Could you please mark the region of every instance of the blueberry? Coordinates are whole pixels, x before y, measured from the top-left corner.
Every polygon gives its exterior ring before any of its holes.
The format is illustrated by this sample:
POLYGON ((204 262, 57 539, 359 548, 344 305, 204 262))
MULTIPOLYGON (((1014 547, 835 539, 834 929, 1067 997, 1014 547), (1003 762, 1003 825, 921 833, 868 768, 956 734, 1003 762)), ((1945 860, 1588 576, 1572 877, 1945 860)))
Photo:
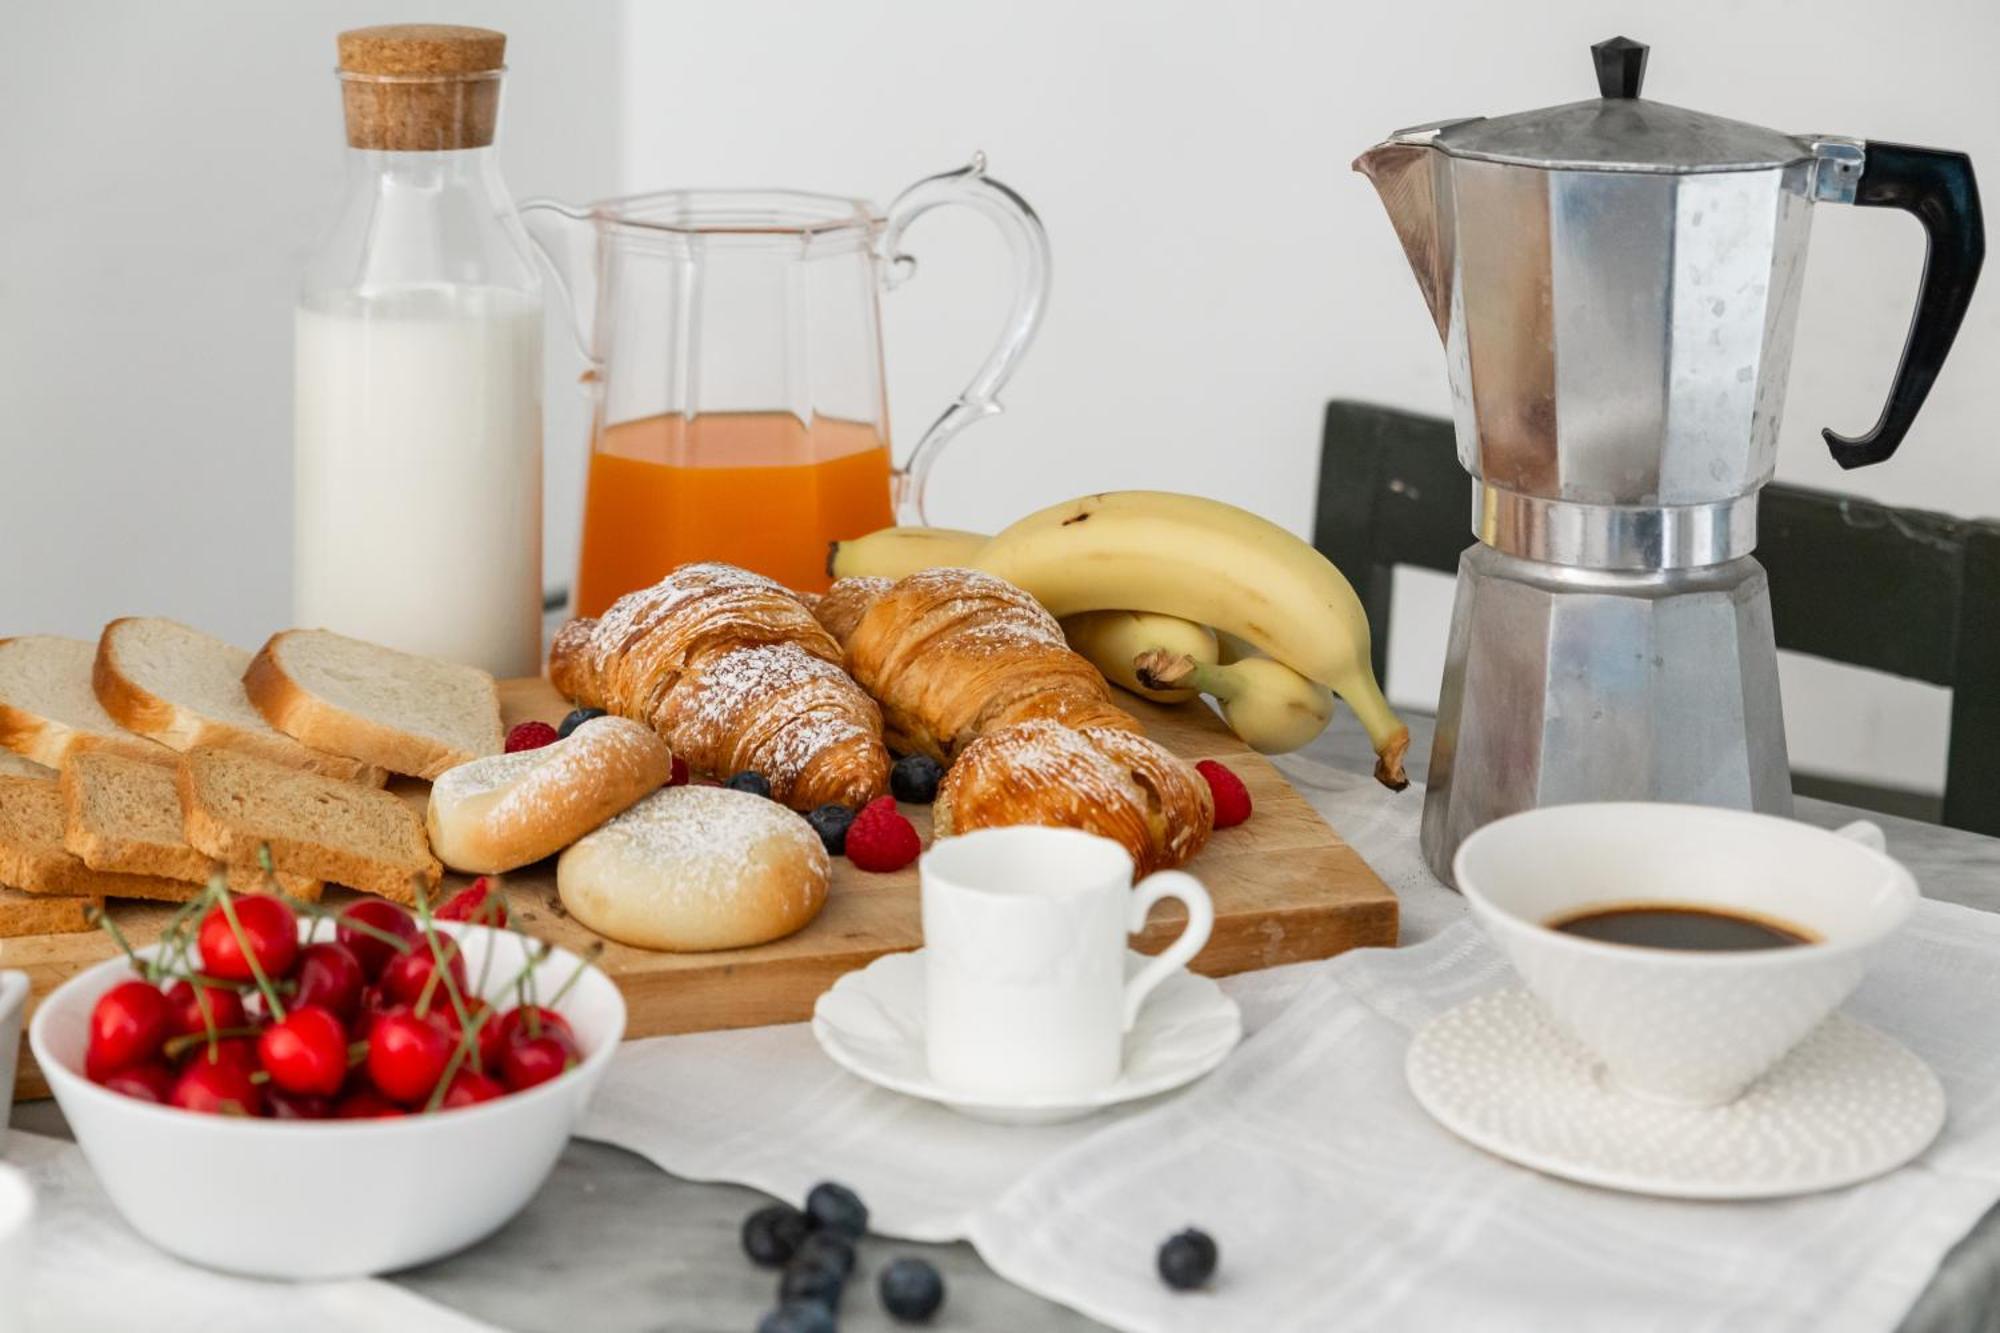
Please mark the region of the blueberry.
POLYGON ((757 1325, 757 1333, 836 1333, 837 1325, 833 1314, 827 1306, 809 1302, 788 1302, 766 1313, 757 1325))
POLYGON ((845 1284, 845 1275, 834 1261, 823 1259, 807 1263, 793 1262, 786 1267, 780 1281, 778 1295, 781 1304, 808 1303, 822 1306, 830 1312, 838 1309, 845 1284))
POLYGON ((747 770, 734 775, 721 785, 729 789, 745 792, 768 799, 771 795, 770 785, 764 776, 756 772, 747 770))
POLYGON ((1167 1239, 1160 1247, 1157 1257, 1157 1269, 1162 1280, 1175 1290, 1189 1290, 1206 1284, 1216 1269, 1219 1255, 1216 1242, 1202 1230, 1189 1228, 1167 1239))
POLYGON ((606 710, 595 708, 580 707, 573 710, 563 718, 557 729, 558 739, 566 738, 578 727, 589 720, 606 715, 606 710))
POLYGON ((903 1257, 894 1260, 882 1270, 878 1278, 878 1292, 884 1308, 898 1321, 913 1323, 928 1321, 943 1303, 945 1292, 942 1278, 932 1264, 920 1258, 903 1257))
POLYGON ((790 1260, 808 1234, 809 1226, 805 1215, 786 1204, 774 1204, 755 1211, 746 1218, 740 1231, 744 1250, 755 1263, 768 1267, 776 1267, 790 1260))
POLYGON ((891 792, 899 801, 917 804, 928 804, 934 802, 943 770, 935 760, 923 755, 909 755, 896 760, 890 775, 891 792))
POLYGON ((828 853, 833 856, 841 856, 844 852, 847 832, 855 817, 855 811, 836 802, 818 806, 806 816, 808 822, 819 836, 828 853))
POLYGON ((842 1233, 852 1239, 857 1239, 866 1233, 869 1213, 865 1205, 851 1189, 833 1182, 823 1182, 813 1187, 807 1197, 804 1212, 818 1228, 842 1233))
POLYGON ((806 1235, 798 1245, 792 1261, 796 1265, 817 1264, 836 1268, 844 1281, 851 1274, 857 1260, 852 1239, 837 1231, 822 1230, 806 1235))

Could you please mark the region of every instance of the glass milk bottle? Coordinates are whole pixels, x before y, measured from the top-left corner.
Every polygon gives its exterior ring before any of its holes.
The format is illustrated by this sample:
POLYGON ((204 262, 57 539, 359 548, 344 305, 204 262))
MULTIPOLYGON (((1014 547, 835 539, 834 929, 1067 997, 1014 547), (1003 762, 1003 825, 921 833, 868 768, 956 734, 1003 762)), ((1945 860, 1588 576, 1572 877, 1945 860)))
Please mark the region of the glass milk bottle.
POLYGON ((518 677, 539 672, 541 595, 541 285, 525 236, 500 178, 493 146, 505 41, 502 33, 466 27, 400 25, 347 31, 338 42, 348 150, 346 194, 331 233, 308 265, 297 309, 295 340, 295 615, 297 622, 518 677))

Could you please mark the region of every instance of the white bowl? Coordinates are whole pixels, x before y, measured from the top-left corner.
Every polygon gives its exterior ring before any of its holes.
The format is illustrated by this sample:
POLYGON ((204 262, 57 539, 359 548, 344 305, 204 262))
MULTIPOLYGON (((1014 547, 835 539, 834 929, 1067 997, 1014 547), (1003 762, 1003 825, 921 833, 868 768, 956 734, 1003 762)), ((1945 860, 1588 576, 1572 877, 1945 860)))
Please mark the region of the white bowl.
POLYGON ((1884 853, 1881 830, 1862 822, 1833 833, 1787 819, 1732 810, 1659 803, 1599 803, 1547 807, 1497 820, 1466 838, 1454 859, 1455 877, 1471 908, 1555 1023, 1597 1056, 1613 1085, 1642 1097, 1689 1106, 1729 1102, 1794 1047, 1846 998, 1915 908, 1919 894, 1911 873, 1884 853), (1677 951, 1608 943, 1559 932, 1546 923, 1587 909, 1662 903, 1731 910, 1802 926, 1818 941, 1804 946, 1740 952, 1677 951))
MULTIPOLYGON (((553 1167, 624 1034, 626 1012, 620 992, 600 971, 589 967, 558 1005, 586 1054, 578 1067, 532 1089, 453 1111, 380 1120, 320 1121, 249 1120, 188 1112, 127 1097, 92 1083, 82 1073, 89 1015, 100 994, 133 975, 122 957, 96 966, 63 983, 36 1011, 30 1025, 30 1045, 84 1153, 114 1204, 136 1230, 163 1249, 202 1266, 264 1278, 324 1279, 367 1275, 416 1265, 459 1250, 498 1229, 529 1201, 553 1167)), ((522 937, 481 927, 440 924, 462 940, 469 975, 477 980, 486 950, 493 951, 487 999, 528 960, 522 937)), ((537 971, 540 993, 546 998, 582 964, 578 956, 556 948, 537 971)))

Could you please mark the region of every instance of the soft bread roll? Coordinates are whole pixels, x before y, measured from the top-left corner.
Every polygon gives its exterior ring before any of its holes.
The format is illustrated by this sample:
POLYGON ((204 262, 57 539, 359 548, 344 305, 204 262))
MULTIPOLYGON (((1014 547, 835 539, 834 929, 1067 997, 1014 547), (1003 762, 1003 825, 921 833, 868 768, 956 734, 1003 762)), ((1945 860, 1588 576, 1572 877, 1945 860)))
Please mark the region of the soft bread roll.
POLYGON ((447 866, 467 873, 499 873, 552 856, 660 786, 671 776, 671 750, 649 727, 624 718, 608 716, 587 720, 567 737, 537 749, 480 758, 446 771, 432 786, 426 821, 432 850, 447 866))
POLYGON ((639 947, 680 952, 744 947, 767 942, 798 930, 812 920, 825 901, 831 870, 830 859, 818 836, 801 817, 769 799, 725 788, 686 786, 660 790, 571 846, 558 861, 557 882, 563 906, 583 925, 610 939, 639 947))

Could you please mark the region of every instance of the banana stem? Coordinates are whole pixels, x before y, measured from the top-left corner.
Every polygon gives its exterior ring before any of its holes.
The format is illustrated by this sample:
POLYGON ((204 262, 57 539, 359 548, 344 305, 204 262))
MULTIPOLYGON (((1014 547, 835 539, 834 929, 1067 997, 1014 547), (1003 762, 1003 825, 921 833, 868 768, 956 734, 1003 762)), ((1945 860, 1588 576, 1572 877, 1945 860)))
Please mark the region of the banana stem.
MULTIPOLYGON (((1392 790, 1401 791, 1410 784, 1403 763, 1410 741, 1408 728, 1393 712, 1372 677, 1364 671, 1343 685, 1326 683, 1347 702, 1367 732, 1378 759, 1374 772, 1376 780, 1392 790)), ((1186 655, 1156 650, 1139 655, 1134 662, 1135 673, 1142 684, 1154 689, 1191 688, 1224 702, 1232 701, 1239 689, 1238 672, 1231 666, 1204 664, 1186 655)))

